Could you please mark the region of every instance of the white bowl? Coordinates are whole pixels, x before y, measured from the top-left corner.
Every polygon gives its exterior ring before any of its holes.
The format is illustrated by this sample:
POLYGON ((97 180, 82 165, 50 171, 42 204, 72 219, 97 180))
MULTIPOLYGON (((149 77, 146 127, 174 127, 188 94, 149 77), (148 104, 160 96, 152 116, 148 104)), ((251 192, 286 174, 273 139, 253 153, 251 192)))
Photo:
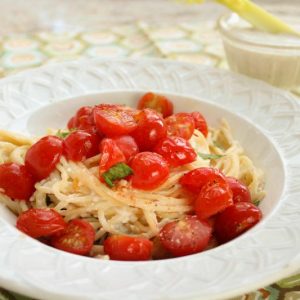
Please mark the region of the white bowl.
POLYGON ((11 128, 34 133, 41 133, 41 128, 63 125, 80 105, 102 102, 129 103, 134 105, 143 91, 156 90, 172 99, 178 111, 201 110, 211 126, 216 126, 219 119, 224 116, 232 127, 235 137, 239 140, 255 163, 265 171, 267 195, 261 206, 265 217, 260 223, 237 239, 215 249, 185 257, 160 261, 134 262, 103 261, 69 254, 46 246, 22 234, 14 228, 14 218, 3 206, 0 211, 0 285, 36 298, 51 299, 220 299, 233 296, 261 287, 293 272, 300 266, 300 241, 298 237, 300 222, 298 213, 300 206, 298 199, 300 182, 299 171, 299 137, 297 129, 300 106, 290 95, 253 80, 205 67, 151 60, 138 62, 125 60, 109 61, 94 60, 81 63, 70 63, 43 68, 18 75, 0 82, 0 105, 5 103, 6 107, 2 112, 1 127, 9 123, 11 128), (70 98, 64 102, 58 99, 70 98), (43 106, 39 111, 35 106, 43 106), (222 104, 227 110, 216 104, 222 104))

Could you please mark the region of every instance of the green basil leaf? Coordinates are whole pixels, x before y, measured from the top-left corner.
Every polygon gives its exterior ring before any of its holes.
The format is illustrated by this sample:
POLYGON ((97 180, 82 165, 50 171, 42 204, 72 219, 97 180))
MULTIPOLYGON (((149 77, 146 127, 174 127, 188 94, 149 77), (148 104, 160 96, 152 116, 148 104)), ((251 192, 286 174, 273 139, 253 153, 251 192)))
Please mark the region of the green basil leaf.
POLYGON ((102 176, 105 181, 109 187, 113 187, 114 185, 113 181, 124 178, 134 173, 133 172, 133 171, 127 164, 123 163, 118 163, 102 174, 102 176))

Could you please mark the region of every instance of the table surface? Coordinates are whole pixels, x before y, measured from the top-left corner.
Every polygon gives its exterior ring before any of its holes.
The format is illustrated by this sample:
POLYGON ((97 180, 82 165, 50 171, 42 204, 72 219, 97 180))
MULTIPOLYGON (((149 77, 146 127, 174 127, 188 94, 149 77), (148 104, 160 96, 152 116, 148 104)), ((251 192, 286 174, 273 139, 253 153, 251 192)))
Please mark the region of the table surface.
MULTIPOLYGON (((27 69, 56 62, 91 57, 132 57, 136 58, 155 57, 204 64, 221 68, 228 68, 220 37, 216 29, 216 19, 227 10, 210 2, 201 6, 186 6, 170 0, 74 0, 14 0, 0 0, 0 77, 8 76, 27 69), (34 12, 30 7, 35 7, 34 12)), ((231 300, 252 300, 256 299, 279 300, 300 300, 300 273, 248 294, 237 297, 231 300)), ((282 1, 272 0, 266 0, 261 3, 280 15, 291 9, 299 9, 299 0, 286 1, 284 6, 281 5, 282 1)), ((0 300, 14 299, 23 300, 27 298, 0 288, 0 300)))

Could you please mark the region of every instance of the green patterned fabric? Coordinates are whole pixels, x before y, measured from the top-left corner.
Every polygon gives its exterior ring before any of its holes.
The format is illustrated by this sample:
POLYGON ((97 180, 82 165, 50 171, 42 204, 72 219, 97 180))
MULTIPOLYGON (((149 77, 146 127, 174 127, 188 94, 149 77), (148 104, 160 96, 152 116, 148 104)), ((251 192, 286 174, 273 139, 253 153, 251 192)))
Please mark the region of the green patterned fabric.
MULTIPOLYGON (((0 77, 4 77, 26 69, 56 62, 92 57, 110 58, 117 57, 129 57, 134 58, 155 57, 202 64, 224 68, 228 68, 223 50, 221 39, 215 27, 215 23, 210 22, 204 23, 184 23, 173 26, 155 26, 142 22, 122 26, 118 26, 91 31, 79 32, 39 32, 23 35, 12 35, 0 37, 0 77)), ((231 300, 300 300, 300 274, 282 280, 270 286, 262 288, 249 294, 237 297, 231 300)), ((30 299, 0 288, 0 300, 25 300, 30 299)))

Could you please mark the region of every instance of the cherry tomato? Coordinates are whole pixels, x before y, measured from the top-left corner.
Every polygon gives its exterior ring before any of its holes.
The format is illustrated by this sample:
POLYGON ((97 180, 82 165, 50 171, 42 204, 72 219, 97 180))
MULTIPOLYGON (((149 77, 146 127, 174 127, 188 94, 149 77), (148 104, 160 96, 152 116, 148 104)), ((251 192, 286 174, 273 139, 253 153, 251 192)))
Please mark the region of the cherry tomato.
POLYGON ((201 219, 206 219, 222 211, 233 204, 232 193, 227 183, 213 182, 209 182, 203 186, 194 204, 194 208, 197 215, 201 219))
POLYGON ((105 253, 109 255, 110 259, 114 260, 131 261, 136 261, 149 260, 151 257, 152 249, 153 245, 151 241, 147 239, 127 236, 120 236, 112 236, 107 238, 104 242, 104 249, 105 253))
POLYGON ((215 168, 207 167, 202 167, 195 169, 183 175, 180 180, 180 184, 188 190, 195 193, 199 193, 203 186, 208 182, 217 182, 226 183, 226 179, 222 172, 215 168))
POLYGON ((226 180, 233 194, 233 200, 235 203, 238 202, 251 202, 251 196, 248 187, 241 182, 235 178, 231 177, 227 177, 226 180))
POLYGON ((206 138, 208 134, 208 128, 207 123, 203 115, 199 112, 192 112, 191 115, 193 117, 195 124, 195 129, 199 130, 206 138))
POLYGON ((93 125, 94 127, 93 111, 93 107, 88 106, 84 106, 80 108, 79 108, 75 115, 69 120, 68 125, 68 129, 75 129, 73 128, 82 129, 90 129, 93 125))
POLYGON ((262 216, 260 209, 251 203, 245 202, 238 202, 233 205, 227 208, 217 216, 215 223, 215 233, 218 241, 224 243, 229 241, 240 235, 244 232, 248 230, 256 224, 261 220, 262 216))
POLYGON ((135 117, 138 123, 138 125, 135 131, 131 133, 135 140, 140 150, 143 151, 152 150, 159 140, 166 137, 167 132, 164 120, 158 113, 150 109, 145 109, 138 113, 135 117))
POLYGON ((83 255, 87 255, 92 248, 94 242, 95 236, 95 231, 93 227, 86 221, 81 219, 72 219, 67 225, 66 229, 62 233, 55 235, 51 238, 51 245, 56 248, 64 251, 76 254, 83 255))
POLYGON ((167 161, 160 155, 156 153, 152 152, 142 152, 135 155, 130 164, 133 171, 133 174, 131 178, 131 182, 133 187, 139 189, 147 190, 151 190, 156 188, 166 181, 169 175, 169 169, 167 161))
POLYGON ((195 216, 188 216, 178 221, 174 221, 167 224, 160 230, 159 237, 161 242, 165 248, 169 251, 175 256, 182 256, 197 253, 205 249, 210 239, 212 230, 211 226, 205 221, 199 219, 195 216))
POLYGON ((111 139, 107 138, 106 138, 101 141, 100 147, 101 157, 99 163, 99 168, 100 178, 102 178, 102 174, 108 170, 109 168, 118 163, 125 162, 126 162, 126 159, 123 153, 117 145, 115 141, 111 139))
POLYGON ((0 191, 3 190, 3 193, 9 197, 15 200, 28 200, 34 192, 34 186, 35 182, 32 175, 28 172, 25 166, 14 163, 5 163, 0 165, 0 191))
POLYGON ((142 109, 149 108, 154 110, 162 114, 163 117, 165 118, 173 114, 173 104, 169 99, 164 96, 160 95, 150 92, 148 92, 139 100, 138 105, 138 109, 142 109))
POLYGON ((63 152, 63 141, 59 138, 55 136, 46 136, 40 140, 30 147, 26 154, 25 159, 25 166, 34 177, 39 181, 49 176, 51 172, 55 169, 56 165, 59 161, 63 152))
POLYGON ((89 133, 85 131, 78 130, 78 131, 73 132, 68 135, 63 142, 64 148, 64 152, 66 155, 67 159, 74 161, 81 161, 87 158, 94 156, 99 153, 99 147, 100 139, 98 135, 94 133, 89 133))
POLYGON ((152 257, 153 260, 164 259, 171 258, 172 256, 172 255, 162 244, 160 240, 158 235, 151 241, 153 242, 152 257))
POLYGON ((122 136, 113 138, 116 144, 125 156, 127 162, 129 162, 130 159, 139 152, 139 150, 138 146, 133 137, 132 137, 128 135, 126 135, 122 136))
POLYGON ((166 118, 165 120, 167 127, 167 132, 169 136, 178 136, 183 138, 187 140, 190 139, 193 134, 195 127, 195 123, 193 117, 188 113, 177 113, 166 118))
POLYGON ((30 236, 34 238, 47 237, 57 233, 62 232, 66 228, 66 224, 63 218, 56 210, 52 209, 45 208, 41 209, 32 208, 24 212, 18 217, 16 227, 21 231, 30 236))
POLYGON ((94 118, 97 129, 104 134, 109 137, 124 135, 128 134, 137 128, 137 124, 134 118, 131 113, 130 113, 125 109, 120 106, 108 104, 102 104, 94 107, 94 118))
POLYGON ((161 155, 166 159, 170 166, 176 167, 195 161, 197 157, 197 154, 193 148, 188 141, 180 137, 174 136, 170 136, 172 137, 167 137, 159 141, 155 147, 153 151, 161 155))

